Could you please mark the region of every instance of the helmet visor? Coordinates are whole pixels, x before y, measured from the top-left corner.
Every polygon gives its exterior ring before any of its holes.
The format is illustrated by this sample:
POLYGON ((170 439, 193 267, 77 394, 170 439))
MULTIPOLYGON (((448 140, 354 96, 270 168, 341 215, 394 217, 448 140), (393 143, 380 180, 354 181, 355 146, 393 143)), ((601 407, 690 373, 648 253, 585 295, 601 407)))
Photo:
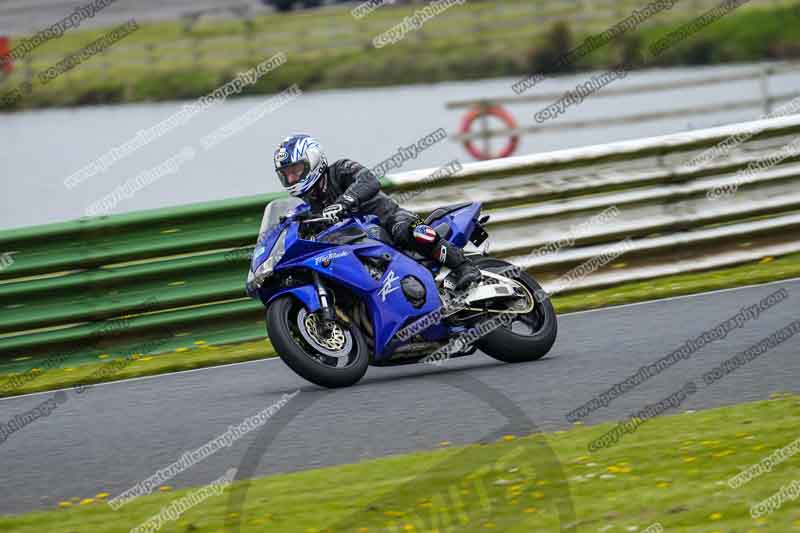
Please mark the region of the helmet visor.
POLYGON ((309 168, 308 163, 304 161, 301 161, 296 163, 279 168, 277 172, 284 187, 289 187, 296 184, 306 177, 309 173, 309 168))

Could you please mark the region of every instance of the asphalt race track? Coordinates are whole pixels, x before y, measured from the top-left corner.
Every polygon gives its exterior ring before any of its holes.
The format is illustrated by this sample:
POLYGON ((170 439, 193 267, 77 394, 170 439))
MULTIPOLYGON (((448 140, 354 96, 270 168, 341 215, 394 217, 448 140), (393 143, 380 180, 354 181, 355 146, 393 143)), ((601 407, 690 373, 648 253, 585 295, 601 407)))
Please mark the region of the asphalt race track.
MULTIPOLYGON (((800 335, 792 338, 711 386, 703 385, 701 375, 725 359, 744 350, 800 317, 800 279, 784 282, 561 316, 559 338, 549 358, 522 365, 504 365, 482 354, 453 361, 439 367, 424 365, 370 369, 362 382, 347 390, 326 391, 302 380, 276 359, 95 386, 80 395, 70 389, 64 402, 48 416, 34 421, 0 444, 3 485, 0 513, 8 514, 53 507, 61 500, 107 492, 113 497, 249 417, 277 402, 283 394, 301 391, 262 428, 275 434, 254 472, 259 475, 345 463, 415 450, 436 448, 444 440, 456 445, 479 441, 510 422, 485 391, 495 391, 515 404, 539 429, 553 430, 570 426, 564 415, 614 384, 672 351, 780 288, 788 289, 789 297, 723 338, 704 347, 586 418, 587 423, 620 419, 679 390, 687 380, 694 379, 699 389, 676 410, 698 409, 768 398, 772 392, 800 392, 800 335)), ((228 468, 239 467, 258 431, 247 435, 169 482, 175 488, 204 484, 220 477, 228 468)), ((5 422, 53 397, 53 392, 0 400, 0 421, 5 422)))

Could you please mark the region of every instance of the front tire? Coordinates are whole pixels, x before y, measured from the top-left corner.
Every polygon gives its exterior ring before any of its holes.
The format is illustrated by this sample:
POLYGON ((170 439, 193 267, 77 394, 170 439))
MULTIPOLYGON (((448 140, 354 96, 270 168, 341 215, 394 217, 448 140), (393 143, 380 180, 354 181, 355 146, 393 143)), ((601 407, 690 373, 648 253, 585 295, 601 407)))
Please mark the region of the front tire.
MULTIPOLYGON (((541 302, 536 301, 534 310, 526 315, 520 315, 525 319, 520 321, 529 326, 532 331, 528 334, 521 334, 514 331, 513 327, 516 322, 512 322, 508 327, 499 327, 479 340, 476 344, 486 354, 498 360, 509 363, 527 362, 537 360, 545 356, 550 350, 555 342, 557 335, 557 320, 555 312, 549 297, 544 297, 541 302)), ((475 265, 480 269, 500 273, 514 267, 511 263, 488 257, 483 257, 475 260, 475 265)), ((532 295, 545 294, 540 285, 529 275, 522 270, 517 276, 505 275, 518 281, 524 285, 532 295)))
POLYGON ((366 372, 369 362, 368 348, 362 333, 353 325, 337 320, 337 340, 341 345, 339 352, 334 352, 315 343, 318 333, 314 322, 315 315, 309 315, 301 303, 290 295, 280 297, 269 304, 266 315, 266 326, 268 336, 280 358, 295 372, 307 380, 322 387, 337 388, 350 386, 358 382, 366 372), (325 351, 334 355, 326 355, 325 351))

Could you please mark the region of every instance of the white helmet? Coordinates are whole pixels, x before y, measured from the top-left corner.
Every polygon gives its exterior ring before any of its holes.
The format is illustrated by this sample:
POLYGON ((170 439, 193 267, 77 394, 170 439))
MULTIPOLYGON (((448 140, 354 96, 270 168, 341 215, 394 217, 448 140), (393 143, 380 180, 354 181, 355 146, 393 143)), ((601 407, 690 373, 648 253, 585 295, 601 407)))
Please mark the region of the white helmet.
POLYGON ((305 134, 295 134, 283 140, 275 152, 274 157, 276 171, 283 186, 291 196, 302 196, 308 193, 320 179, 326 171, 328 166, 326 157, 320 143, 310 136, 305 134))

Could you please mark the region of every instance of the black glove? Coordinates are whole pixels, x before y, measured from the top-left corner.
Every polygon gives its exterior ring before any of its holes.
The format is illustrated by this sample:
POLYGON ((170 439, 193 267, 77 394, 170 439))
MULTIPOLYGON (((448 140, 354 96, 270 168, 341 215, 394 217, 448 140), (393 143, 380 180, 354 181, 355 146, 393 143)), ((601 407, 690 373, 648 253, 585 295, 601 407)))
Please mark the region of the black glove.
POLYGON ((322 214, 323 218, 325 218, 333 222, 338 222, 345 214, 347 210, 346 206, 342 204, 338 203, 333 204, 324 208, 322 214))
POLYGON ((358 204, 358 200, 352 195, 346 192, 335 201, 339 204, 344 205, 347 212, 356 212, 358 204))
POLYGON ((323 217, 335 222, 338 221, 347 214, 355 211, 358 203, 356 199, 351 195, 347 193, 344 193, 337 199, 335 203, 325 208, 322 213, 323 217))

